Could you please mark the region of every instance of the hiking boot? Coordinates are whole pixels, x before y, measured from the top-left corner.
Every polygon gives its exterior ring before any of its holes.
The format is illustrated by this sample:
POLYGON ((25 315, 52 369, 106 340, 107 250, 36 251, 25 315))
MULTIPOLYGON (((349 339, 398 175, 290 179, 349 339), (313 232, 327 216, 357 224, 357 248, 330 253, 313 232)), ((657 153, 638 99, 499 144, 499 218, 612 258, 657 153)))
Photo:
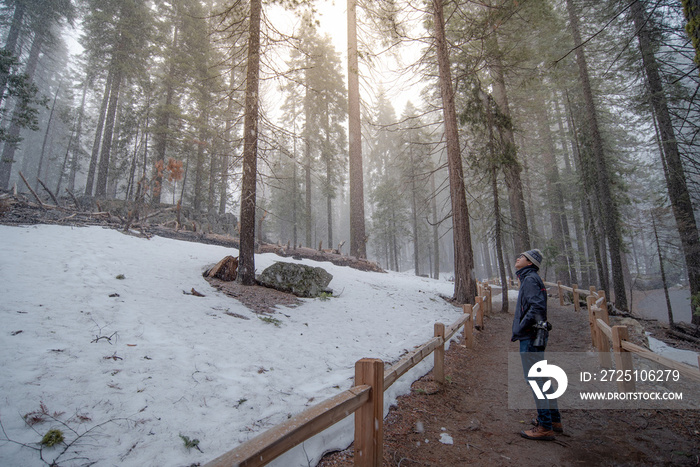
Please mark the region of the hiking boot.
POLYGON ((552 430, 547 430, 541 426, 538 425, 530 430, 520 432, 521 436, 527 439, 535 440, 550 441, 555 440, 554 431, 552 430))
MULTIPOLYGON (((563 433, 563 426, 561 422, 553 422, 552 424, 552 428, 555 433, 563 433)), ((539 426, 539 422, 537 418, 533 418, 530 423, 534 426, 539 426)))

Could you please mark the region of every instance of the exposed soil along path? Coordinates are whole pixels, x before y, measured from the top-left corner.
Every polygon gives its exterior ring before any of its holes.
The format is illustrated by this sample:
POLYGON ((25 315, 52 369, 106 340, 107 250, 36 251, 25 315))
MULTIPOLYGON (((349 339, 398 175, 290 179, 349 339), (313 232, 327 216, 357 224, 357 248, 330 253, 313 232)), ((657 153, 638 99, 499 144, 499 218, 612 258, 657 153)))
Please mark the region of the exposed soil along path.
MULTIPOLYGON (((467 349, 462 345, 453 343, 447 353, 445 373, 449 382, 442 391, 430 394, 431 373, 415 383, 411 394, 401 397, 396 407, 392 407, 384 425, 384 466, 452 466, 475 465, 502 466, 546 466, 579 465, 583 466, 700 465, 700 412, 692 410, 568 410, 561 406, 564 430, 553 442, 526 440, 519 435, 520 430, 531 428, 530 420, 536 415, 535 411, 508 409, 508 352, 518 352, 517 343, 510 343, 512 315, 495 312, 485 319, 485 329, 478 332, 474 349, 467 349), (453 444, 442 444, 446 441, 452 440, 453 444)), ((549 299, 549 318, 555 327, 550 336, 548 351, 557 352, 586 351, 590 349, 590 331, 586 310, 576 313, 571 305, 560 308, 557 297, 549 299)), ((352 445, 348 450, 327 455, 319 465, 324 467, 353 465, 352 445)))

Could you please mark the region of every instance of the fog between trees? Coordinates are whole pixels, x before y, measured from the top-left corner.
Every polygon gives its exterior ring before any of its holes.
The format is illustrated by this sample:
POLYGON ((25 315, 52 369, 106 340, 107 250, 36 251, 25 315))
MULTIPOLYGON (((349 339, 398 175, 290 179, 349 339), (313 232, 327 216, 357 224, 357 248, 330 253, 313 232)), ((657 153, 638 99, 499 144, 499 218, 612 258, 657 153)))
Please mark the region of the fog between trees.
MULTIPOLYGON (((698 80, 692 36, 696 3, 664 0, 626 2, 538 1, 355 2, 357 53, 334 49, 332 35, 348 33, 318 14, 311 1, 7 0, 2 2, 1 130, 0 189, 27 191, 18 172, 39 189, 38 179, 58 196, 77 195, 150 204, 182 204, 203 213, 232 213, 240 220, 243 281, 252 281, 255 270, 252 254, 258 241, 329 248, 375 260, 384 268, 455 280, 455 299, 473 301, 473 280, 512 276, 514 259, 523 249, 540 248, 545 258, 541 272, 546 279, 604 288, 618 308, 629 309, 633 287, 662 288, 661 265, 668 285, 689 287, 692 296, 700 293, 700 248, 695 217, 698 204, 698 80), (76 35, 81 53, 66 39, 76 35)), ((345 17, 345 1, 337 10, 345 17)))

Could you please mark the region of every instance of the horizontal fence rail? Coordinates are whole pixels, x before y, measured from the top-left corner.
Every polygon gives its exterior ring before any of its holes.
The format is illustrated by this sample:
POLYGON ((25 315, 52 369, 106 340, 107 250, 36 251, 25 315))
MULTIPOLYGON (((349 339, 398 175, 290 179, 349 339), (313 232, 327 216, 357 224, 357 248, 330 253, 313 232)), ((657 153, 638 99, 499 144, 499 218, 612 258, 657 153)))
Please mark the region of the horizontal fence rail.
POLYGON ((262 466, 294 447, 349 416, 355 413, 354 452, 354 465, 378 467, 382 465, 383 423, 383 393, 403 375, 431 354, 435 357, 433 372, 434 380, 440 384, 445 384, 444 365, 444 344, 454 337, 463 326, 466 348, 474 348, 474 329, 483 329, 483 317, 492 311, 492 293, 489 284, 477 282, 479 296, 475 305, 463 305, 463 315, 449 326, 435 322, 433 337, 404 356, 386 370, 382 361, 377 359, 362 359, 355 363, 355 386, 303 411, 287 421, 269 429, 206 464, 205 467, 262 466))
POLYGON ((371 388, 368 384, 353 387, 302 412, 289 420, 270 429, 207 464, 209 466, 241 466, 264 465, 301 442, 331 426, 355 411, 369 400, 371 388))

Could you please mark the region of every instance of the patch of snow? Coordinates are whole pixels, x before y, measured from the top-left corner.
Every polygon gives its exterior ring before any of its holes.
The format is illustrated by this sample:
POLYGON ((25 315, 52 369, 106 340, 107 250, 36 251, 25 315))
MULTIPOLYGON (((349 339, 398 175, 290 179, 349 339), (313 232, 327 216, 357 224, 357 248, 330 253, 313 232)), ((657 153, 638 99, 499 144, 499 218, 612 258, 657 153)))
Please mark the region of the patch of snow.
MULTIPOLYGON (((502 303, 502 287, 495 285, 491 285, 492 292, 492 303, 502 303)), ((517 300, 518 295, 519 291, 517 288, 512 288, 512 287, 508 289, 508 293, 509 301, 517 300)))
POLYGON ((453 439, 449 434, 445 433, 441 433, 440 439, 439 441, 443 444, 449 445, 453 445, 454 443, 453 439))
POLYGON ((684 363, 694 367, 698 367, 698 353, 692 351, 681 349, 677 349, 653 337, 649 334, 647 334, 650 350, 664 357, 684 363))

